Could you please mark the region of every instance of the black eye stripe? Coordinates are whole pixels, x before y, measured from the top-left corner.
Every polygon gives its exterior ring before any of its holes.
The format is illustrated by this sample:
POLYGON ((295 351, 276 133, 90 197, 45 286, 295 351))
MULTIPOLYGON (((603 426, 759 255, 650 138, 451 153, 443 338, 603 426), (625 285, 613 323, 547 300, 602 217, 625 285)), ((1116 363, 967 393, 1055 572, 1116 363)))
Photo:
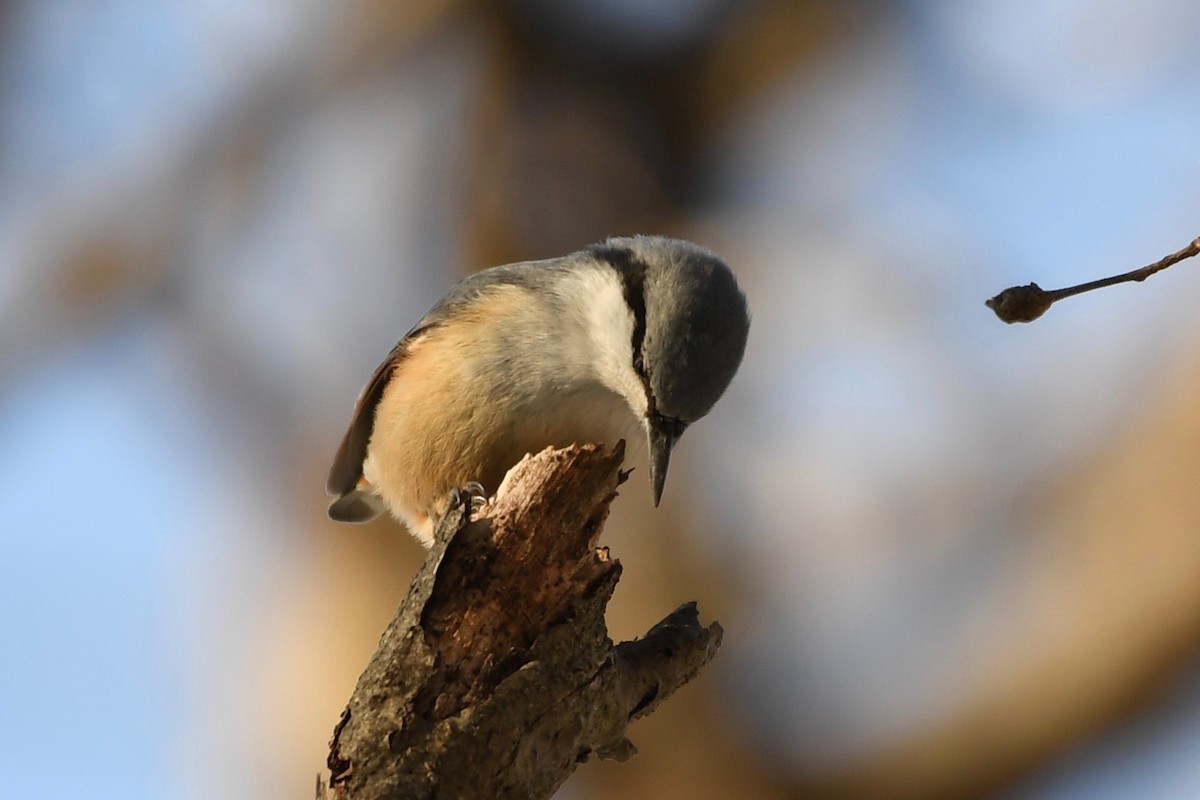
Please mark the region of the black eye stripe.
POLYGON ((645 263, 637 259, 629 249, 605 244, 599 244, 586 248, 588 252, 613 269, 621 281, 624 296, 634 316, 632 340, 633 367, 643 386, 648 404, 648 414, 657 416, 655 396, 651 388, 644 360, 644 344, 646 329, 646 313, 644 284, 647 267, 645 263))

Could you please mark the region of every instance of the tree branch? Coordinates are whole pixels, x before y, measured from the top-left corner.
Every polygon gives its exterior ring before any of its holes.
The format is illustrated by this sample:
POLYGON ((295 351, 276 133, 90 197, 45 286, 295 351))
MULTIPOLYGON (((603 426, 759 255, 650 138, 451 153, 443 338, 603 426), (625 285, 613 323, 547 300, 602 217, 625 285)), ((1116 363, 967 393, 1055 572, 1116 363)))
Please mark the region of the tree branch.
POLYGON ((1044 314, 1054 302, 1071 296, 1125 282, 1141 282, 1152 275, 1185 259, 1200 254, 1200 237, 1184 248, 1154 263, 1136 270, 1070 287, 1051 291, 1042 290, 1036 283, 1008 288, 985 302, 1001 320, 1007 323, 1032 321, 1044 314))
POLYGON ((618 485, 627 477, 619 470, 624 450, 589 445, 544 451, 517 464, 481 515, 465 525, 462 512, 451 513, 438 527, 435 543, 359 682, 329 744, 329 790, 318 780, 318 797, 336 799, 549 797, 590 755, 624 760, 636 751, 625 735, 630 720, 645 715, 696 674, 715 655, 723 633, 718 623, 701 627, 694 603, 684 604, 638 640, 615 646, 608 637, 603 614, 621 573, 621 565, 596 544, 618 485))

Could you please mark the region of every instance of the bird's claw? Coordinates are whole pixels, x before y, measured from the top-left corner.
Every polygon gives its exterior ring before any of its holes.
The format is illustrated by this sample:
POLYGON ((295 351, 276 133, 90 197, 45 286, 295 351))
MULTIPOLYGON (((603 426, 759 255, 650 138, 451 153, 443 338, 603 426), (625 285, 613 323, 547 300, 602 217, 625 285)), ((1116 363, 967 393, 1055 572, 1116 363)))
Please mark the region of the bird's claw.
POLYGON ((451 510, 460 508, 462 512, 461 524, 464 525, 471 521, 474 515, 483 509, 487 503, 487 494, 485 489, 479 482, 471 481, 460 487, 455 487, 451 490, 449 506, 451 510))

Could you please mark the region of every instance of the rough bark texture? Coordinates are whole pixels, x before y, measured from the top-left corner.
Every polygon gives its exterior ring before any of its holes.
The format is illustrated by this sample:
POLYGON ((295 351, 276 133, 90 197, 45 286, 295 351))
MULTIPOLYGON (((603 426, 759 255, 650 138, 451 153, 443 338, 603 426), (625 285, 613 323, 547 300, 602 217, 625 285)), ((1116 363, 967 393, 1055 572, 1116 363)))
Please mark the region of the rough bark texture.
POLYGON ((608 637, 603 615, 622 568, 596 543, 619 484, 622 452, 589 445, 546 451, 526 459, 512 471, 492 501, 464 525, 464 514, 452 514, 440 525, 434 545, 357 686, 333 734, 328 761, 329 789, 318 786, 318 796, 356 800, 392 798, 547 798, 590 756, 625 759, 636 751, 625 735, 628 722, 653 710, 713 657, 723 636, 719 624, 701 627, 694 603, 683 605, 638 640, 614 645, 608 637))

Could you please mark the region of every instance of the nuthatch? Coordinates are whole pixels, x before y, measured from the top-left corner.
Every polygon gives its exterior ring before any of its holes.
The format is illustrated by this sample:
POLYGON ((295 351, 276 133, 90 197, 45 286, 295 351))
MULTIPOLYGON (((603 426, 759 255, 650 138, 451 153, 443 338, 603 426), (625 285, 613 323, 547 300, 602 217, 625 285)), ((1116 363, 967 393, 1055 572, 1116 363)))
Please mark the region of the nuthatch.
POLYGON ((688 425, 708 413, 730 382, 742 359, 749 327, 748 306, 732 272, 718 256, 692 243, 654 235, 612 239, 560 258, 500 266, 474 274, 456 285, 394 348, 363 389, 328 476, 329 516, 337 521, 366 522, 389 508, 427 546, 432 544, 434 523, 448 508, 455 489, 477 483, 490 493, 525 454, 576 443, 648 442, 650 479, 656 506, 660 500, 672 449, 688 425))

